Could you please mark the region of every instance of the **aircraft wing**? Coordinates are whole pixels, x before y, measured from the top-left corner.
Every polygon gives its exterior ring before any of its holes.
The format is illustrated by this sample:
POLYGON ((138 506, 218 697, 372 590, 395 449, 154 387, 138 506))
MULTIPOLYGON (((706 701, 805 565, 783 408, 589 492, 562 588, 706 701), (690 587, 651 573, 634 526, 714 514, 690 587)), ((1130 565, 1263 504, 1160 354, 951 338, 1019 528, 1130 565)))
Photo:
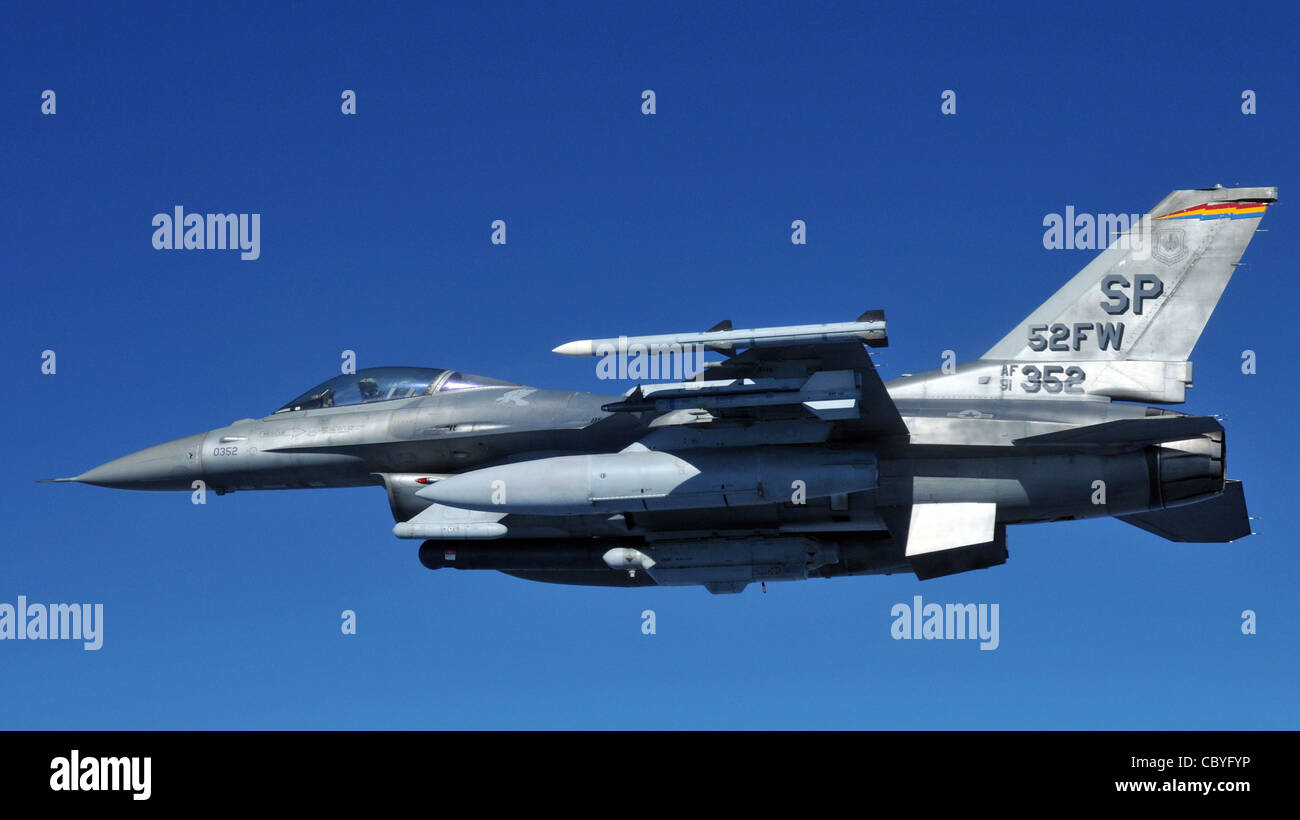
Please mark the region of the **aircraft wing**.
POLYGON ((554 352, 575 356, 603 356, 639 352, 656 354, 711 350, 730 354, 721 362, 707 362, 704 379, 678 383, 639 385, 618 402, 604 406, 605 411, 665 414, 677 411, 703 411, 715 419, 754 422, 813 418, 835 423, 834 438, 842 440, 908 436, 908 431, 863 344, 879 347, 887 344, 884 313, 870 310, 853 322, 735 330, 726 321, 705 332, 580 341, 558 346, 554 352))
MULTIPOLYGON (((708 371, 709 378, 752 379, 756 381, 765 378, 800 378, 815 379, 818 373, 851 372, 854 376, 857 398, 857 418, 837 418, 837 437, 853 439, 907 436, 908 430, 881 379, 869 354, 862 344, 853 342, 832 342, 828 343, 753 348, 730 357, 708 371)), ((808 409, 815 414, 818 404, 808 409)))

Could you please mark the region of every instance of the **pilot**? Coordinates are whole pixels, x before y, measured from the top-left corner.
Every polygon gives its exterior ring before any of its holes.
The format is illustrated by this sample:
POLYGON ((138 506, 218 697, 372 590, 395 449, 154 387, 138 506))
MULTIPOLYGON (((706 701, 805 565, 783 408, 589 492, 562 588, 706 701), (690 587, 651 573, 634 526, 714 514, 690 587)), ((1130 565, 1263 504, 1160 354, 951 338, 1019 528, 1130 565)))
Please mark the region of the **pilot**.
POLYGON ((381 393, 377 380, 371 377, 361 379, 358 383, 358 387, 363 402, 375 401, 381 398, 381 393))

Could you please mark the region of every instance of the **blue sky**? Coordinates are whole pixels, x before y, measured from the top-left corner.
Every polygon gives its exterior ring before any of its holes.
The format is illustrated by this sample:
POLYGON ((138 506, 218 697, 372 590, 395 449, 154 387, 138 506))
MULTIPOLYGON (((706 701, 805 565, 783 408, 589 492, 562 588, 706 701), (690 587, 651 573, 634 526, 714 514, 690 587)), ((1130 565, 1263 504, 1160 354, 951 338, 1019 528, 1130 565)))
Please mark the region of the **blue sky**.
POLYGON ((1300 726, 1294 483, 1295 332, 1295 136, 1300 130, 1293 10, 1256 3, 1225 17, 1219 4, 1092 4, 1034 14, 972 5, 676 4, 412 4, 388 9, 283 2, 194 8, 49 4, 4 9, 0 31, 4 267, 0 330, 13 395, 0 406, 6 437, 0 599, 104 604, 104 649, 88 653, 72 642, 0 642, 0 728, 1294 728, 1300 726), (450 367, 544 387, 604 391, 590 363, 548 351, 568 339, 705 328, 726 317, 742 327, 851 319, 868 307, 888 311, 892 346, 879 357, 884 377, 936 368, 944 348, 974 359, 1091 258, 1091 251, 1044 250, 1042 218, 1050 212, 1145 212, 1172 188, 1275 184, 1283 191, 1198 345, 1188 412, 1227 415, 1230 475, 1243 479, 1260 535, 1232 545, 1175 545, 1114 520, 1012 529, 1006 566, 924 583, 901 575, 781 584, 716 598, 697 588, 624 591, 532 584, 498 574, 424 570, 413 543, 396 540, 380 488, 235 494, 196 508, 185 496, 33 484, 33 478, 74 474, 130 451, 267 412, 338 371, 341 350, 356 350, 359 364, 450 367), (928 601, 999 603, 1001 644, 989 653, 966 641, 892 641, 890 607, 919 593, 928 601), (261 213, 261 256, 153 249, 151 217, 178 204, 197 212, 261 213), (808 245, 790 244, 791 220, 807 221, 808 245), (341 90, 357 91, 357 116, 340 114, 341 90), (357 612, 358 635, 340 634, 341 610, 357 612), (508 245, 489 243, 493 219, 507 221, 508 245), (940 115, 942 90, 957 91, 957 115, 940 115), (1241 635, 1242 610, 1257 611, 1258 635, 1241 635), (57 351, 57 375, 40 374, 42 350, 57 351), (1239 372, 1245 348, 1258 352, 1258 374, 1239 372), (641 90, 657 92, 657 114, 641 115, 641 90), (42 90, 57 92, 57 114, 41 115, 42 90), (1258 114, 1241 114, 1242 90, 1256 91, 1258 114), (645 608, 657 612, 657 635, 640 633, 645 608))

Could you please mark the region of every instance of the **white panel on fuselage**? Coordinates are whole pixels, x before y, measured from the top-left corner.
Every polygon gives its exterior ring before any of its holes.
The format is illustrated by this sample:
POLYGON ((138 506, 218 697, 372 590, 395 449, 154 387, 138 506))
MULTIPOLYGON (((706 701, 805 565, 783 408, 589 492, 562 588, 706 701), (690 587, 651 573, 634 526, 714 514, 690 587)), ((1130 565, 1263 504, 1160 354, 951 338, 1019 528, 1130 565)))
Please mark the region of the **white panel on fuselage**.
POLYGON ((912 505, 906 555, 910 557, 960 547, 986 543, 994 540, 995 530, 996 503, 924 503, 912 505))

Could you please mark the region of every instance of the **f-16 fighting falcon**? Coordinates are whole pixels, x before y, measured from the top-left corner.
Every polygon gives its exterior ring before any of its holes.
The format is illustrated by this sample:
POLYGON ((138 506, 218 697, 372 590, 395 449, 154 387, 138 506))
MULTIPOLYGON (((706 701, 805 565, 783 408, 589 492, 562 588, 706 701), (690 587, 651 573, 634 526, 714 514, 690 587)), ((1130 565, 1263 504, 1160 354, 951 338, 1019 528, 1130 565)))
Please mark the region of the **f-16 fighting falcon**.
POLYGON ((719 354, 696 380, 638 385, 622 396, 544 390, 438 368, 377 367, 337 376, 292 399, 273 413, 142 450, 65 480, 119 489, 233 491, 378 485, 386 490, 398 538, 423 540, 418 557, 427 568, 489 569, 536 581, 603 586, 702 585, 714 593, 740 592, 751 582, 910 572, 923 580, 1005 563, 1008 526, 1110 516, 1171 541, 1226 542, 1251 534, 1241 482, 1225 478, 1225 431, 1217 419, 1150 406, 1182 403, 1192 382, 1191 353, 1277 188, 1216 188, 1174 191, 977 360, 882 383, 865 348, 887 345, 885 315, 876 310, 842 323, 738 330, 725 321, 707 332, 569 342, 554 350, 570 357, 703 350, 719 354))

